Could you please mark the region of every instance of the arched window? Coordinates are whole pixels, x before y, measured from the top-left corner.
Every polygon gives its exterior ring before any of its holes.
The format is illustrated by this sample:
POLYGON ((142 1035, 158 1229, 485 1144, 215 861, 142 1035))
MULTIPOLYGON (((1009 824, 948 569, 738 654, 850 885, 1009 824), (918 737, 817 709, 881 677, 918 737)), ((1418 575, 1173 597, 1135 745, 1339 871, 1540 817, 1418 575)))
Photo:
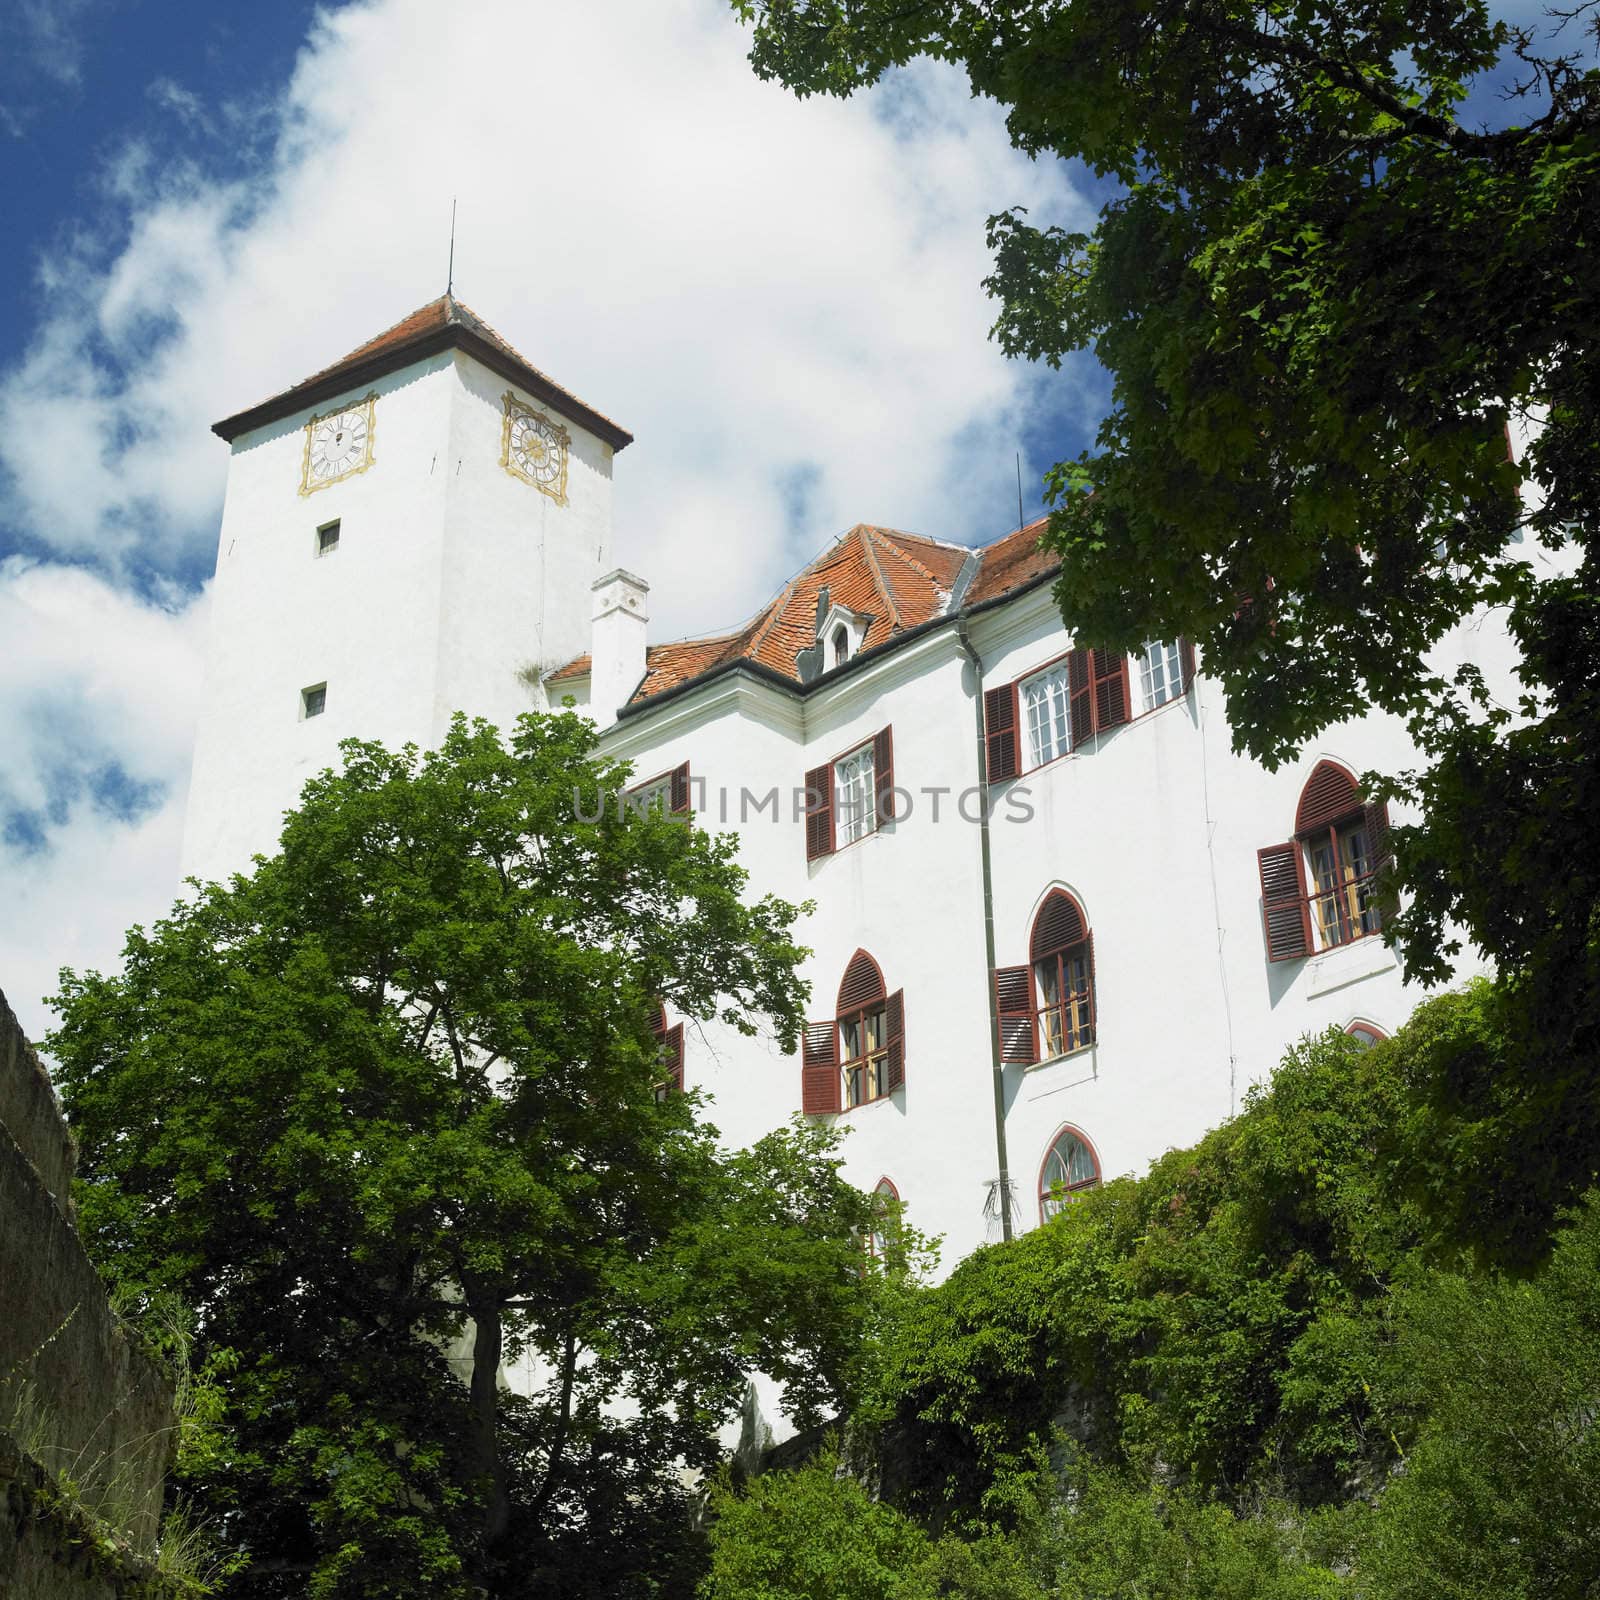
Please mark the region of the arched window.
POLYGON ((1096 1042, 1096 1014, 1093 937, 1079 902, 1068 891, 1057 889, 1049 892, 1034 920, 1030 943, 1030 962, 1024 966, 997 969, 994 975, 1002 1061, 1026 1064, 1076 1052, 1096 1042))
POLYGON ((673 1093, 682 1091, 684 1084, 683 1024, 679 1023, 668 1028, 665 1006, 659 1004, 652 1030, 662 1052, 663 1071, 655 1086, 655 1097, 658 1103, 666 1100, 673 1093))
POLYGON ((833 664, 837 666, 842 664, 848 659, 849 653, 850 637, 848 627, 841 623, 833 630, 832 641, 833 664))
POLYGON ((1377 891, 1377 878, 1390 853, 1387 807, 1381 802, 1364 802, 1354 777, 1340 765, 1324 759, 1313 769, 1301 793, 1292 842, 1258 851, 1268 952, 1271 960, 1292 959, 1381 932, 1382 918, 1377 891))
POLYGON ((888 994, 879 964, 862 949, 849 961, 838 993, 836 1017, 807 1025, 802 1065, 802 1109, 808 1114, 834 1113, 886 1097, 904 1083, 904 991, 888 994))
POLYGON ((1037 996, 1040 1055, 1047 1059, 1084 1048, 1094 1042, 1093 965, 1092 937, 1081 908, 1074 897, 1060 889, 1050 892, 1035 919, 1029 954, 1037 996))
POLYGON ((898 1218, 899 1192, 892 1181, 886 1176, 880 1179, 872 1194, 872 1223, 866 1242, 867 1253, 879 1261, 886 1260, 895 1240, 898 1218))
POLYGON ((1039 1191, 1041 1219, 1047 1222, 1084 1191, 1097 1186, 1100 1181, 1100 1171, 1097 1157, 1087 1138, 1075 1128, 1067 1125, 1059 1131, 1046 1153, 1040 1172, 1039 1191))
POLYGON ((1353 1038, 1362 1049, 1369 1049, 1374 1045, 1387 1039, 1388 1035, 1375 1025, 1361 1020, 1355 1020, 1347 1025, 1345 1032, 1353 1038))

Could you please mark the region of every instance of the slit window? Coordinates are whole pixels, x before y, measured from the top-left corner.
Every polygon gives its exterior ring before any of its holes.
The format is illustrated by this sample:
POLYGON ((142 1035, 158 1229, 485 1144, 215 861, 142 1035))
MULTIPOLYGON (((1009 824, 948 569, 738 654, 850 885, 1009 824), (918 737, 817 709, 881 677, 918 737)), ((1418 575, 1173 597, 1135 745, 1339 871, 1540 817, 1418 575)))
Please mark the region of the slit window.
POLYGON ((302 718, 306 719, 322 715, 326 709, 327 687, 326 682, 301 689, 301 704, 302 718))
POLYGON ((332 554, 340 545, 340 520, 335 520, 317 528, 317 547, 316 554, 320 557, 332 554))

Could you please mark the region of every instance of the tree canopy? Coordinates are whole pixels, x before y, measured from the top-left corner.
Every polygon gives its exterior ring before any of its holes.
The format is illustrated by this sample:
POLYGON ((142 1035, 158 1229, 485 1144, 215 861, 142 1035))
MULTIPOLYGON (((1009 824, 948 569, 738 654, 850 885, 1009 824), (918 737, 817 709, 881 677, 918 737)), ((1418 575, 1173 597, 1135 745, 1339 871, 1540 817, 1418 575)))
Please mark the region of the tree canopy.
POLYGON ((224 1367, 235 1449, 213 1453, 183 1488, 246 1566, 228 1592, 248 1596, 687 1593, 693 1562, 682 1468, 706 1466, 754 1368, 786 1382, 786 1403, 802 1425, 843 1406, 858 1387, 876 1281, 856 1238, 872 1219, 869 1200, 840 1181, 830 1133, 803 1126, 728 1155, 695 1116, 695 1096, 664 1091, 659 1007, 794 1042, 802 1013, 792 905, 748 898, 732 840, 620 802, 628 769, 596 757, 592 725, 565 714, 524 719, 510 740, 459 719, 436 754, 347 742, 342 770, 315 779, 285 824, 279 853, 129 937, 121 976, 63 974, 62 1023, 50 1041, 80 1152, 84 1239, 124 1294, 179 1294, 196 1310, 196 1360, 224 1367))

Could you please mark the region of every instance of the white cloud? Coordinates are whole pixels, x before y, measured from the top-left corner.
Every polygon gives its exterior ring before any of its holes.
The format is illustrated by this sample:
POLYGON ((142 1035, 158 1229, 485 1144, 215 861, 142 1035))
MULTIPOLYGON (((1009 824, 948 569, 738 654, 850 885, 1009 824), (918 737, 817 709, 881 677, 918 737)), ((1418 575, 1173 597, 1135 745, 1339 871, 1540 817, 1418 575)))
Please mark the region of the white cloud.
MULTIPOLYGON (((0 376, 0 521, 24 530, 29 548, 98 567, 113 585, 153 570, 194 575, 209 566, 227 457, 208 425, 317 369, 442 290, 451 199, 459 199, 456 291, 533 362, 638 435, 617 465, 617 557, 649 579, 661 637, 739 620, 844 526, 866 519, 962 539, 1002 532, 1014 516, 1013 454, 1041 380, 987 341, 985 216, 1013 203, 1076 226, 1089 216, 1056 167, 1031 164, 1008 148, 1000 115, 948 70, 922 66, 870 97, 802 102, 754 77, 726 0, 638 0, 580 8, 526 0, 376 0, 320 16, 284 95, 271 108, 263 163, 222 180, 129 143, 104 173, 110 211, 41 265, 43 316, 22 362, 0 376)), ((152 94, 200 130, 207 108, 159 83, 152 94)), ((264 129, 221 106, 210 123, 250 146, 264 129)), ((159 622, 188 638, 188 619, 159 622)))
POLYGON ((114 963, 127 925, 160 914, 175 896, 178 842, 191 746, 205 601, 191 596, 142 601, 82 569, 12 558, 0 562, 0 640, 4 640, 6 665, 0 679, 0 878, 4 885, 4 917, 0 921, 0 982, 25 1026, 36 1033, 45 1023, 39 997, 52 991, 61 965, 108 967, 114 963))

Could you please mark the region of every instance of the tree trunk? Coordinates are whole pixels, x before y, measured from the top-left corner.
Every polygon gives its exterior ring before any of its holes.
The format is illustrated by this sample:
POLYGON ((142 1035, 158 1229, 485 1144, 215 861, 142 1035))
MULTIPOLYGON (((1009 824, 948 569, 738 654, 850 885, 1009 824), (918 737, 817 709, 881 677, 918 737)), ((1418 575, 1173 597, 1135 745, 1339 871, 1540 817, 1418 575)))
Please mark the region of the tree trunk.
POLYGON ((506 1533, 510 1516, 505 1469, 497 1444, 498 1380, 503 1346, 502 1313, 499 1301, 470 1297, 467 1305, 474 1323, 473 1362, 470 1389, 474 1475, 488 1482, 483 1525, 486 1551, 492 1555, 506 1533))

